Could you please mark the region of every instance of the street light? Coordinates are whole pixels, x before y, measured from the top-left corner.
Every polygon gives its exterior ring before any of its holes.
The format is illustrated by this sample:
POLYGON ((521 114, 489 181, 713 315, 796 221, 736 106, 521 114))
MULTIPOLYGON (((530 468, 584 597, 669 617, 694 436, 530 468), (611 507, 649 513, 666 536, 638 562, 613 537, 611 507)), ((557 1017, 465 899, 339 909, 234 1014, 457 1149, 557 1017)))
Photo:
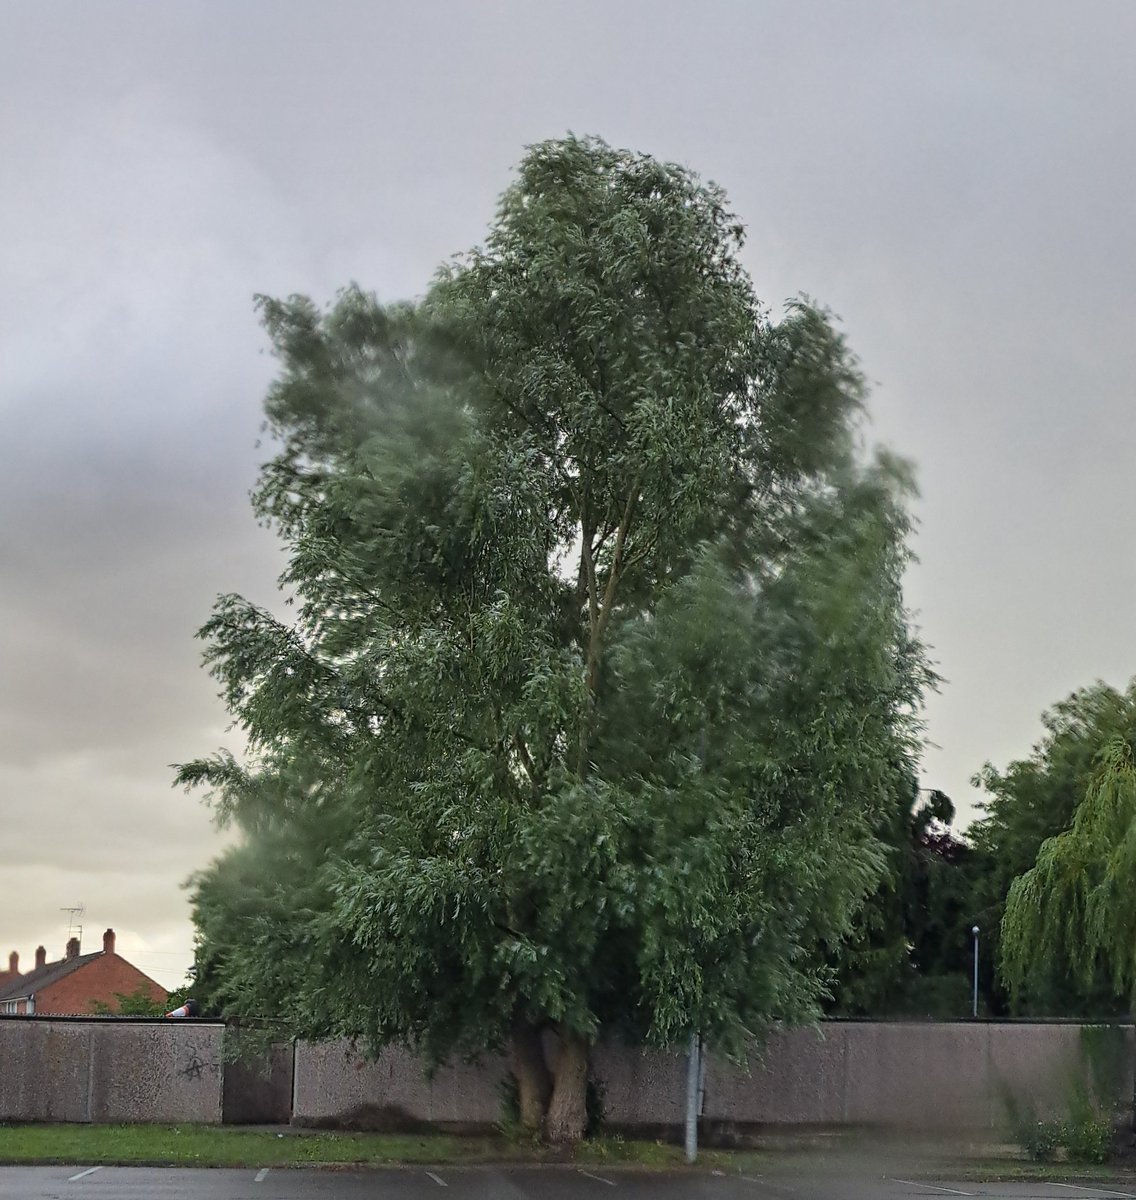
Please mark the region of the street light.
POLYGON ((687 1090, 685 1129, 685 1156, 688 1163, 695 1163, 697 1156, 698 1117, 702 1051, 700 1036, 692 1033, 688 1053, 687 1090))
POLYGON ((973 983, 972 1016, 977 1019, 978 1013, 979 948, 978 940, 980 929, 979 925, 974 925, 971 930, 973 938, 973 983))

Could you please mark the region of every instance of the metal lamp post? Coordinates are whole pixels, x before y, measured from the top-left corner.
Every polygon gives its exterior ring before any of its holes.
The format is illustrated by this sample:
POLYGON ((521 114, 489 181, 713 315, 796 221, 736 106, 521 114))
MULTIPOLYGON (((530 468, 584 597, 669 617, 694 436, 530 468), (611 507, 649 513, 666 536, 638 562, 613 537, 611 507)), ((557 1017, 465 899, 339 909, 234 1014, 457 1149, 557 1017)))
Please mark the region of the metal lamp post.
POLYGON ((688 1052, 685 1133, 685 1155, 687 1163, 694 1163, 697 1157, 697 1144, 700 1079, 701 1071, 701 1040, 697 1034, 692 1034, 688 1052))
MULTIPOLYGON (((692 1032, 688 1051, 686 1105, 684 1136, 686 1162, 691 1163, 697 1161, 698 1119, 701 1106, 701 1094, 703 1051, 701 1037, 697 1032, 692 1032)), ((701 770, 705 771, 707 732, 707 720, 704 719, 700 733, 698 757, 701 770)))
POLYGON ((978 1013, 979 956, 979 937, 980 929, 979 925, 974 925, 971 930, 973 938, 973 981, 972 1004, 972 1016, 977 1019, 978 1013))

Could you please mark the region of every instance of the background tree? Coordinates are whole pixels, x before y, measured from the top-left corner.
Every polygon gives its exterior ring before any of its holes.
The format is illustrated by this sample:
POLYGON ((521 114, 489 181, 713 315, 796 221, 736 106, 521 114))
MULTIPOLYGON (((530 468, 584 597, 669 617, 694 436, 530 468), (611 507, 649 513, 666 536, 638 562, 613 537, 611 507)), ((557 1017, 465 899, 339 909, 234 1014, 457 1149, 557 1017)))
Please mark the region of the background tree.
POLYGON ((829 1011, 840 1015, 958 1017, 970 1013, 970 968, 974 853, 969 844, 951 833, 955 807, 941 791, 921 792, 912 781, 906 794, 901 793, 878 833, 888 849, 888 868, 850 936, 835 958, 836 984, 829 1011))
POLYGON ((955 835, 950 827, 955 814, 952 802, 942 792, 932 792, 912 823, 914 862, 906 909, 913 975, 904 1006, 907 1014, 956 1019, 971 1012, 973 901, 975 879, 982 866, 969 842, 955 835))
MULTIPOLYGON (((983 975, 993 980, 998 963, 995 953, 1000 944, 1016 964, 1008 976, 1014 988, 1000 987, 993 1000, 997 1010, 1046 1015, 1108 1017, 1125 1011, 1126 997, 1100 962, 1089 975, 1080 967, 1072 970, 1063 939, 1031 950, 1030 921, 1021 923, 1010 950, 1003 931, 1003 912, 1016 882, 1041 863, 1043 846, 1071 827, 1094 782, 1103 750, 1115 741, 1129 745, 1136 744, 1136 681, 1122 691, 1100 682, 1075 692, 1042 715, 1045 735, 1029 756, 999 771, 988 764, 975 780, 994 797, 986 806, 987 816, 968 831, 983 865, 975 880, 975 905, 990 960, 983 963, 983 975), (1030 969, 1024 970, 1026 954, 1032 954, 1030 969)), ((1034 876, 1026 894, 1034 894, 1040 876, 1034 876)))
POLYGON ((196 879, 194 904, 212 1003, 246 1016, 284 1014, 299 1035, 413 1041, 431 1061, 508 1046, 524 1121, 563 1141, 583 1133, 589 1045, 606 1032, 672 1045, 698 1030, 735 1052, 770 1022, 814 1015, 829 982, 823 957, 843 938, 883 868, 875 824, 911 775, 921 694, 930 677, 901 607, 909 479, 891 459, 862 460, 855 435, 864 391, 853 360, 823 314, 801 302, 770 321, 737 259, 743 232, 719 191, 685 169, 574 137, 530 149, 485 245, 440 274, 421 306, 385 309, 356 289, 323 314, 304 298, 260 301, 281 368, 265 406, 280 452, 263 470, 254 505, 287 543, 296 617, 290 625, 237 596, 222 597, 204 630, 208 660, 250 748, 245 763, 224 753, 180 767, 179 781, 210 786, 220 818, 237 822, 244 839, 196 879))
POLYGON ((1038 976, 1047 981, 1060 971, 1087 991, 1099 984, 1103 968, 1116 996, 1130 997, 1136 987, 1136 815, 1136 767, 1130 742, 1113 736, 1101 752, 1087 794, 1078 807, 1071 828, 1043 843, 1035 866, 1012 883, 1002 924, 1002 965, 1010 985, 1016 988, 1038 976))
POLYGON ((155 1001, 144 984, 131 993, 114 992, 115 1002, 111 1004, 97 1000, 91 1002, 91 1012, 97 1015, 104 1015, 160 1017, 184 1004, 192 992, 192 980, 187 978, 180 986, 169 993, 166 1001, 155 1001))

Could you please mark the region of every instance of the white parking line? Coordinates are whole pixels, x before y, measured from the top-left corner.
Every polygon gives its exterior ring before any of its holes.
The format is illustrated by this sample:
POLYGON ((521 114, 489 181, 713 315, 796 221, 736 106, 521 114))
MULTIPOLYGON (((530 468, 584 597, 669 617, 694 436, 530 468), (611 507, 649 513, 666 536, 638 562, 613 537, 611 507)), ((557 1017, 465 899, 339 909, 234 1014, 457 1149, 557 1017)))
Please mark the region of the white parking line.
POLYGON ((254 1178, 254 1182, 259 1183, 263 1182, 269 1172, 269 1168, 261 1168, 256 1174, 254 1178))
POLYGON ((614 1181, 591 1173, 581 1168, 578 1170, 580 1174, 589 1178, 605 1184, 609 1186, 616 1186, 614 1181))
POLYGON ((892 1181, 906 1185, 929 1189, 933 1191, 959 1196, 974 1197, 979 1194, 945 1187, 921 1181, 914 1181, 896 1178, 892 1181))
POLYGON ((1053 1182, 1051 1186, 1063 1187, 1072 1190, 1095 1193, 1099 1195, 1103 1195, 1115 1197, 1123 1197, 1127 1200, 1136 1200, 1136 1193, 1113 1191, 1106 1189, 1088 1186, 1073 1185, 1053 1182))
POLYGON ((82 1171, 68 1179, 68 1182, 74 1182, 92 1174, 102 1169, 102 1166, 96 1166, 82 1171))
POLYGON ((442 1178, 435 1173, 430 1171, 426 1171, 425 1174, 437 1184, 442 1187, 446 1187, 449 1185, 442 1178))

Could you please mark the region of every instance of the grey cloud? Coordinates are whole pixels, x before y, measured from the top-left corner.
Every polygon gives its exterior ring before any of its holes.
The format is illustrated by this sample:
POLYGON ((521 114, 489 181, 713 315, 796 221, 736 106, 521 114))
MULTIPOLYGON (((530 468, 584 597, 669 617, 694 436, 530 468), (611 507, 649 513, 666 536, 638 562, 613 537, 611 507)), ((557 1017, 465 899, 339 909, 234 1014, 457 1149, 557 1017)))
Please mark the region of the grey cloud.
POLYGON ((1128 450, 1135 436, 1131 197, 1135 97, 1129 77, 1136 8, 1112 3, 980 3, 821 2, 476 4, 187 0, 163 5, 121 0, 99 5, 5 5, 0 67, 0 425, 5 454, 0 483, 0 889, 7 901, 1 934, 26 953, 59 931, 58 906, 86 898, 94 921, 127 930, 139 955, 184 966, 191 942, 182 880, 222 845, 198 801, 170 791, 168 763, 233 742, 192 638, 217 591, 238 590, 270 602, 280 553, 246 508, 258 461, 259 403, 272 368, 250 303, 253 292, 305 291, 322 300, 353 278, 388 299, 421 293, 439 262, 479 240, 524 143, 573 129, 686 162, 723 184, 750 231, 746 262, 770 303, 804 290, 837 310, 875 388, 872 434, 917 461, 924 498, 909 595, 949 684, 930 704, 925 780, 971 807, 970 772, 1028 749, 1044 706, 1098 674, 1119 683, 1133 673, 1125 599, 1134 584, 1128 450))

